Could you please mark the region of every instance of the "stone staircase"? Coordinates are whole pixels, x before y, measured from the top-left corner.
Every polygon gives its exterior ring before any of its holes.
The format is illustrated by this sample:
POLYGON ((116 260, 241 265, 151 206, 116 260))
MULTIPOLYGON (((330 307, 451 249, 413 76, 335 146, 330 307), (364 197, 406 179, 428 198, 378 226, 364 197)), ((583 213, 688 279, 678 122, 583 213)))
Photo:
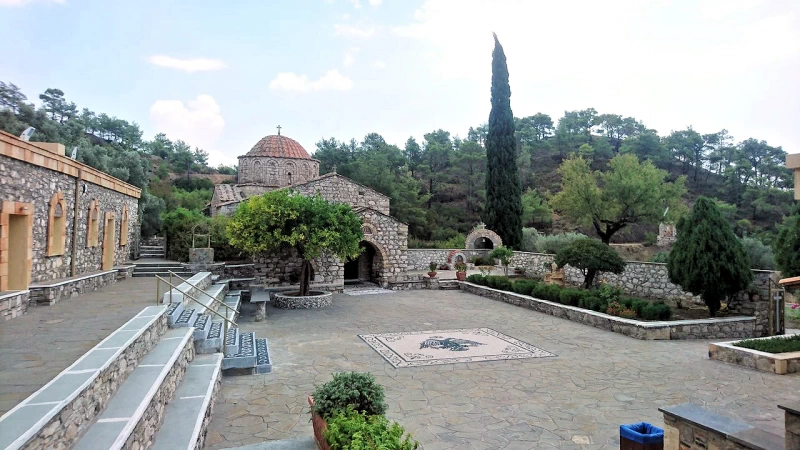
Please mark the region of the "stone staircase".
POLYGON ((458 290, 460 289, 459 284, 457 280, 440 280, 439 287, 440 290, 458 290))
POLYGON ((158 258, 162 259, 166 257, 165 251, 165 247, 162 243, 157 245, 140 245, 140 258, 158 258))
POLYGON ((192 273, 183 267, 181 263, 177 262, 149 262, 140 260, 135 262, 133 277, 153 277, 157 275, 161 276, 163 278, 168 279, 170 271, 184 278, 192 277, 192 273))
POLYGON ((222 374, 269 373, 272 369, 267 339, 257 339, 253 333, 242 333, 236 326, 225 330, 224 320, 215 313, 234 321, 238 318, 242 293, 229 291, 226 283, 211 284, 211 273, 203 272, 192 277, 172 292, 174 302, 145 308, 44 386, 0 418, 0 450, 53 448, 91 450, 151 448, 161 450, 202 448, 222 374), (183 302, 185 293, 195 297, 197 301, 183 302))

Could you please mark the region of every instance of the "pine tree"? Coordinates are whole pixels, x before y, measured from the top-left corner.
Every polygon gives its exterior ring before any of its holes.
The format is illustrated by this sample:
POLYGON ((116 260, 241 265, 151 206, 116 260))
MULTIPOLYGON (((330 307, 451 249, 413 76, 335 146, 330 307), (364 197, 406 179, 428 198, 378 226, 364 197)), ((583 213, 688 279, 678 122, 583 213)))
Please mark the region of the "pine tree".
POLYGON ((784 277, 789 277, 800 276, 800 202, 796 202, 793 212, 790 216, 785 217, 774 245, 775 249, 775 261, 779 269, 784 277))
POLYGON ((670 281, 681 286, 685 290, 695 295, 700 295, 708 307, 710 315, 713 318, 720 307, 721 300, 747 288, 752 280, 752 273, 749 266, 749 259, 741 243, 734 233, 732 227, 721 215, 714 201, 705 197, 699 197, 693 206, 690 216, 682 218, 677 225, 677 240, 667 259, 667 264, 670 281))
POLYGON ((504 245, 518 249, 522 240, 522 211, 521 196, 522 192, 517 162, 517 154, 513 113, 510 106, 510 90, 506 60, 503 48, 494 34, 495 46, 493 51, 491 97, 491 106, 486 143, 487 159, 486 192, 486 206, 484 214, 484 222, 487 228, 493 230, 503 239, 504 245))

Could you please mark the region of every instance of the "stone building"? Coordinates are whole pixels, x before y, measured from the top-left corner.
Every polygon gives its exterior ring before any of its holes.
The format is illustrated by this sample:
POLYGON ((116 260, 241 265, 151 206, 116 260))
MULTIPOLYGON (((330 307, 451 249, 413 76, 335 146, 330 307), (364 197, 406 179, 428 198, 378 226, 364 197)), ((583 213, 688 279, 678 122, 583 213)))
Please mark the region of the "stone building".
POLYGON ((93 289, 116 279, 119 266, 129 259, 130 247, 135 245, 138 235, 138 199, 141 193, 140 189, 65 156, 63 144, 28 142, 0 131, 0 315, 9 318, 22 314, 30 301, 53 303, 66 296, 88 288, 93 289))
MULTIPOLYGON (((337 290, 342 288, 345 280, 373 281, 385 287, 391 281, 401 278, 406 271, 408 226, 390 216, 390 200, 387 196, 335 173, 319 176, 319 161, 313 159, 299 143, 279 134, 264 137, 245 155, 239 157, 239 173, 236 185, 224 184, 216 185, 211 204, 211 215, 232 214, 241 202, 248 198, 276 189, 291 188, 303 195, 318 195, 329 201, 349 204, 362 219, 364 238, 360 245, 364 249, 358 259, 343 262, 336 258, 324 257, 312 262, 315 272, 316 285, 324 284, 326 288, 337 290)), ((256 274, 262 282, 271 285, 294 284, 299 277, 301 260, 294 255, 285 254, 265 255, 257 259, 256 274)))

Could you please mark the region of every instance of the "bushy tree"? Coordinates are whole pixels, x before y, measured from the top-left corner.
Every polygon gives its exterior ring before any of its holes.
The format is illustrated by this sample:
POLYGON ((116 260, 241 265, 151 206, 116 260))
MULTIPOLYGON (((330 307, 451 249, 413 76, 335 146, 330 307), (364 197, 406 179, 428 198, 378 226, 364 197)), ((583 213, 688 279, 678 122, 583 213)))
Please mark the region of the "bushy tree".
POLYGON ((486 192, 486 207, 484 213, 484 222, 488 228, 496 232, 507 246, 518 249, 522 240, 522 221, 521 186, 517 162, 517 154, 513 113, 510 104, 510 91, 506 58, 502 47, 495 34, 495 44, 492 65, 491 108, 488 125, 488 133, 486 141, 487 157, 486 192))
POLYGON ((491 258, 499 259, 501 263, 504 268, 504 272, 507 277, 508 274, 508 266, 510 263, 511 257, 513 257, 513 251, 509 248, 501 246, 493 249, 489 256, 491 258))
POLYGON ((179 207, 173 211, 162 214, 163 223, 161 228, 162 234, 166 239, 167 245, 167 252, 166 257, 171 260, 184 261, 188 261, 188 256, 192 243, 192 232, 195 225, 207 223, 208 219, 197 211, 187 209, 179 207))
POLYGON ((701 297, 708 307, 710 316, 714 317, 720 306, 721 300, 748 287, 752 279, 749 259, 741 243, 734 233, 731 226, 722 216, 713 200, 705 197, 699 197, 693 206, 690 216, 682 218, 677 225, 677 239, 667 259, 667 264, 670 281, 680 286, 685 290, 701 297))
POLYGON ((323 252, 336 256, 343 260, 357 257, 360 253, 359 243, 363 237, 361 230, 362 221, 352 210, 349 205, 338 203, 331 203, 318 196, 307 197, 288 190, 282 189, 251 198, 241 204, 228 224, 227 231, 231 245, 253 255, 288 248, 294 249, 303 260, 300 277, 300 295, 308 295, 311 276, 311 260, 320 257, 323 252))
POLYGON ((555 259, 555 263, 560 267, 567 265, 577 268, 584 274, 584 288, 590 289, 598 272, 608 272, 619 274, 624 270, 625 263, 619 255, 609 246, 598 240, 589 238, 583 238, 581 239, 576 239, 557 253, 555 259))
POLYGON ((628 225, 636 223, 654 223, 679 217, 684 209, 681 199, 685 192, 685 178, 681 177, 674 183, 666 182, 667 172, 657 168, 648 161, 640 163, 635 155, 628 154, 619 154, 610 160, 607 172, 592 171, 588 162, 579 156, 569 159, 562 164, 559 170, 562 176, 562 191, 555 196, 551 204, 576 222, 593 226, 603 243, 609 244, 614 234, 628 225))
POLYGON ((782 272, 783 276, 788 277, 800 276, 800 202, 796 202, 794 209, 791 215, 785 217, 779 231, 778 237, 775 243, 775 261, 779 270, 782 272))
POLYGON ((772 270, 775 268, 775 262, 772 248, 766 245, 760 240, 756 238, 745 237, 741 239, 742 245, 748 257, 751 269, 772 270))

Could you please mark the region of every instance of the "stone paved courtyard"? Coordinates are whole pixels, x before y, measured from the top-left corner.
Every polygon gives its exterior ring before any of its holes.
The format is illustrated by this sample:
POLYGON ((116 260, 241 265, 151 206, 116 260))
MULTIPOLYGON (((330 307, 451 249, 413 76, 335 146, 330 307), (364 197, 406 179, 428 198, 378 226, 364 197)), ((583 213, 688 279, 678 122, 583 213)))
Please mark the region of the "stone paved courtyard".
POLYGON ((800 375, 775 376, 708 360, 706 341, 640 341, 457 291, 405 291, 389 295, 335 296, 332 306, 322 310, 280 310, 269 308, 266 322, 254 323, 246 311, 240 319, 241 328, 268 337, 274 366, 273 374, 224 378, 205 448, 219 449, 278 439, 305 437, 312 435, 306 399, 316 384, 328 381, 333 371, 371 371, 385 387, 389 406, 388 417, 402 423, 428 450, 509 448, 618 449, 618 425, 642 420, 661 425, 659 406, 691 401, 756 424, 779 435, 783 433, 783 412, 776 407, 778 402, 800 400, 800 375), (415 367, 395 369, 356 335, 361 334, 488 327, 559 355, 555 357, 415 367))

